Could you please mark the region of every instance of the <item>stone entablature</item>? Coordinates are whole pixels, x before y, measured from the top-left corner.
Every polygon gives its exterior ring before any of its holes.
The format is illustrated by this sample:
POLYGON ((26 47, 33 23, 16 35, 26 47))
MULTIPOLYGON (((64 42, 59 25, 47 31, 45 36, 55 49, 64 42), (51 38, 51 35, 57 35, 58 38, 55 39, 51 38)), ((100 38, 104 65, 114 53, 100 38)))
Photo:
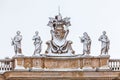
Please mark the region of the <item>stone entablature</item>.
POLYGON ((97 72, 89 71, 82 72, 80 71, 29 71, 31 72, 27 71, 11 71, 9 72, 5 72, 4 74, 0 75, 0 80, 119 80, 120 78, 120 72, 117 72, 107 71, 108 72, 104 71, 97 72))

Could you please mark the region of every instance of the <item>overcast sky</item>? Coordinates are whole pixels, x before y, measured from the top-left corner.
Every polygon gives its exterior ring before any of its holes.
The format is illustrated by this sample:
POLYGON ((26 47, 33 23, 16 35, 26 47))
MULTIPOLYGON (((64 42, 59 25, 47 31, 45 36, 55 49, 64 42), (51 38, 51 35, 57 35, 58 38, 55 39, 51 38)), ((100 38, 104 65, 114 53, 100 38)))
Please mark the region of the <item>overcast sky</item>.
POLYGON ((22 44, 22 50, 23 54, 27 56, 31 56, 33 54, 34 48, 32 38, 36 30, 39 31, 39 35, 40 35, 43 42, 42 47, 42 52, 40 53, 44 53, 47 47, 46 42, 47 41, 51 39, 50 31, 50 27, 47 26, 48 21, 49 21, 48 17, 53 17, 58 14, 58 7, 59 5, 61 9, 61 13, 63 17, 71 17, 71 24, 72 24, 69 28, 70 32, 68 35, 67 39, 73 41, 73 45, 72 43, 73 49, 74 49, 76 54, 82 54, 82 51, 83 47, 81 42, 80 44, 79 36, 83 36, 83 32, 87 32, 89 36, 90 36, 92 40, 91 51, 91 55, 96 56, 100 55, 101 43, 98 39, 104 29, 106 31, 108 36, 110 40, 110 48, 109 53, 112 59, 113 58, 120 58, 120 0, 0 0, 0 54, 0 58, 3 58, 7 56, 11 57, 15 55, 13 46, 11 46, 11 38, 13 38, 16 34, 16 30, 20 30, 23 37, 22 44))

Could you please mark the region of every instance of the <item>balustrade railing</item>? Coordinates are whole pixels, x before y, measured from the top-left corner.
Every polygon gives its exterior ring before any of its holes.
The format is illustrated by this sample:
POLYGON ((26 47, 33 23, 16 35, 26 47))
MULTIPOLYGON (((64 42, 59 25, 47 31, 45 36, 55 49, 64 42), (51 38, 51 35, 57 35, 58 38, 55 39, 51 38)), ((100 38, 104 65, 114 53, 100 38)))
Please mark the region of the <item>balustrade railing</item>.
POLYGON ((12 59, 6 59, 8 58, 4 59, 0 59, 0 72, 10 71, 13 70, 13 63, 12 59))
POLYGON ((109 66, 112 71, 120 71, 120 59, 110 59, 109 62, 109 66))

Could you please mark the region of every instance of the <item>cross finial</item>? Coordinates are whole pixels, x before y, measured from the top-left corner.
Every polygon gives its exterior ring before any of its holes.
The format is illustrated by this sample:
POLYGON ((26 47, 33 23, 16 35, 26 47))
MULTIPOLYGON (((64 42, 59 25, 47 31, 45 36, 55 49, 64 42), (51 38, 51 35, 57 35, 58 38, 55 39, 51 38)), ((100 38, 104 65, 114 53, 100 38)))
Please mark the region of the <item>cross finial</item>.
POLYGON ((60 6, 58 6, 58 14, 60 14, 60 6))

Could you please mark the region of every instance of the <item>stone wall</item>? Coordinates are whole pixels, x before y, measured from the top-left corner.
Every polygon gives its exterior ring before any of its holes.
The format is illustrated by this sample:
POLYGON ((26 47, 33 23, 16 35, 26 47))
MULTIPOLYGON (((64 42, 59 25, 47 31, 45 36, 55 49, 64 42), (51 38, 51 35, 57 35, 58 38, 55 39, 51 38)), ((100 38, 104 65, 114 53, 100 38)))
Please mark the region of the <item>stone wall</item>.
POLYGON ((5 80, 4 74, 3 76, 1 73, 0 78, 0 80, 5 80))

